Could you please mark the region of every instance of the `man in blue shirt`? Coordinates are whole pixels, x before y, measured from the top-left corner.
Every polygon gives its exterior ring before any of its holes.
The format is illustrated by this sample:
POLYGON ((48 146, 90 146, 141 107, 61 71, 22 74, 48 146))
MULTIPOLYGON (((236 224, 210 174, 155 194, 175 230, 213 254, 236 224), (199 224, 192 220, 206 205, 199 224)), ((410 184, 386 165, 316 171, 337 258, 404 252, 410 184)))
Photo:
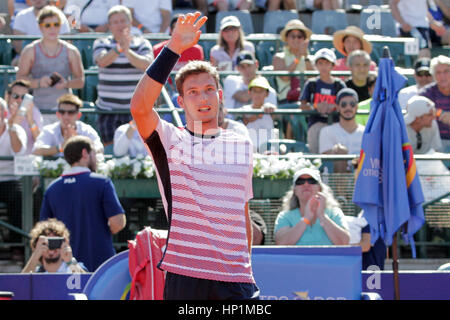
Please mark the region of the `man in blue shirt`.
POLYGON ((93 272, 106 260, 115 254, 112 239, 112 234, 116 234, 125 227, 126 221, 124 211, 119 201, 113 185, 110 179, 95 173, 96 167, 95 149, 90 139, 83 136, 76 136, 69 139, 64 148, 64 156, 71 168, 63 172, 61 176, 50 184, 45 193, 40 215, 40 220, 45 220, 49 218, 56 218, 65 223, 71 234, 70 242, 74 255, 83 262, 89 271, 93 272))

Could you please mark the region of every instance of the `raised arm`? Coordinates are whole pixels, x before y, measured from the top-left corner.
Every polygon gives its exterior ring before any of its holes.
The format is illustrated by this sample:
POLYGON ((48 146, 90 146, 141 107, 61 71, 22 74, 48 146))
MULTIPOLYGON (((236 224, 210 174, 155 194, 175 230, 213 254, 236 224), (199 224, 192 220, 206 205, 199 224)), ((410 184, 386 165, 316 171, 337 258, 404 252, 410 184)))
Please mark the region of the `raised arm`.
POLYGON ((159 120, 159 116, 153 108, 155 103, 159 96, 163 86, 182 52, 193 46, 198 42, 201 33, 200 29, 207 19, 207 17, 203 17, 196 21, 200 17, 201 13, 197 12, 194 14, 181 15, 178 19, 174 30, 172 36, 167 45, 161 52, 142 77, 137 86, 131 100, 130 110, 142 139, 147 139, 155 129, 159 120))

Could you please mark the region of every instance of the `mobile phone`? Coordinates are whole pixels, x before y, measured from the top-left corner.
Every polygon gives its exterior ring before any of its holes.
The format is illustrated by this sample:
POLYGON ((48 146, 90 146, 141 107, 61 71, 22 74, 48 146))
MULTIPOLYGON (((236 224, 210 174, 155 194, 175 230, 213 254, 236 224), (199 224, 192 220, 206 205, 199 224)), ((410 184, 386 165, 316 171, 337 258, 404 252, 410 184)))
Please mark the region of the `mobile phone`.
POLYGON ((56 73, 54 73, 50 76, 51 82, 50 86, 52 87, 61 80, 61 77, 56 73))
POLYGON ((47 237, 48 242, 48 246, 49 250, 52 250, 61 248, 62 244, 65 240, 63 237, 47 237))

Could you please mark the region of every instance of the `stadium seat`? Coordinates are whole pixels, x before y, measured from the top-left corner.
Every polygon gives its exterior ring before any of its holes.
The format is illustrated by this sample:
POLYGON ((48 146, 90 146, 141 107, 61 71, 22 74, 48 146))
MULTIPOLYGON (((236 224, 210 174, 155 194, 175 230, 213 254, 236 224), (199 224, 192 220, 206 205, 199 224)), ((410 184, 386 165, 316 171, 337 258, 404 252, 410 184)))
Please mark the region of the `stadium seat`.
POLYGON ((261 70, 263 67, 272 65, 272 59, 275 54, 277 51, 277 45, 276 41, 267 41, 263 40, 258 43, 255 49, 255 55, 259 62, 259 69, 261 70))
POLYGON ((85 101, 95 102, 97 98, 97 94, 98 74, 98 67, 94 66, 86 70, 85 71, 85 84, 83 90, 82 89, 81 99, 85 101))
POLYGON ((264 15, 263 29, 263 33, 279 34, 289 20, 295 19, 299 19, 299 13, 294 10, 278 10, 276 11, 267 11, 264 15))
POLYGON ((210 61, 210 51, 213 46, 217 44, 217 42, 212 40, 201 40, 197 43, 203 48, 204 53, 204 57, 205 61, 210 61))
POLYGON ((11 65, 11 64, 13 57, 13 52, 12 43, 10 39, 4 39, 0 41, 0 65, 11 65))
POLYGON ((8 84, 15 80, 16 73, 18 68, 13 66, 7 65, 0 65, 0 97, 4 97, 4 94, 7 88, 8 84))
POLYGON ((95 65, 94 61, 93 60, 93 44, 94 40, 90 39, 76 39, 78 40, 73 40, 73 45, 77 47, 80 53, 84 68, 87 69, 95 65))
POLYGON ((253 33, 254 33, 254 30, 252 18, 250 12, 246 10, 237 10, 233 11, 221 11, 217 12, 216 16, 215 25, 215 32, 219 34, 220 28, 220 22, 224 17, 232 15, 237 17, 239 20, 241 24, 243 30, 246 35, 253 33))
POLYGON ((344 10, 317 10, 312 13, 312 30, 314 34, 322 34, 333 35, 335 31, 341 30, 346 28, 348 24, 346 14, 344 10))
MULTIPOLYGON (((292 130, 293 134, 293 138, 298 142, 306 142, 308 125, 307 124, 306 117, 298 115, 290 114, 292 115, 287 115, 283 116, 283 126, 288 122, 290 123, 292 130)), ((300 107, 294 103, 288 103, 286 104, 279 104, 278 107, 280 109, 297 109, 300 107)))
POLYGON ((363 9, 360 15, 360 28, 367 34, 381 35, 383 36, 396 37, 397 35, 396 26, 395 21, 391 14, 390 10, 383 10, 375 11, 371 9, 363 9), (377 25, 377 16, 379 13, 379 25, 377 25))

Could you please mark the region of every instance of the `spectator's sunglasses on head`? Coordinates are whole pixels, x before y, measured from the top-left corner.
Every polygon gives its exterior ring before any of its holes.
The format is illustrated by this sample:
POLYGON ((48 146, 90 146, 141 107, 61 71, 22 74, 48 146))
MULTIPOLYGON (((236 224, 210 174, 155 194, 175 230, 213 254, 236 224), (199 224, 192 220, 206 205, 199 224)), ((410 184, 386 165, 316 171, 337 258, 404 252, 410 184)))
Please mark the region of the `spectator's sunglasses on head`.
POLYGON ((345 101, 344 101, 340 103, 340 107, 345 108, 348 106, 352 106, 350 107, 355 108, 357 105, 357 103, 353 101, 352 101, 348 103, 345 101))
POLYGON ((47 23, 42 23, 39 25, 45 28, 58 27, 62 26, 61 25, 61 23, 59 22, 49 22, 47 23))
POLYGON ((70 115, 74 115, 74 114, 78 113, 78 110, 74 109, 75 110, 68 110, 58 109, 58 113, 60 113, 62 115, 66 114, 66 113, 70 115))
POLYGON ((306 182, 311 185, 319 184, 318 183, 318 181, 311 177, 312 178, 298 178, 295 183, 295 185, 302 185, 306 183, 306 182))

